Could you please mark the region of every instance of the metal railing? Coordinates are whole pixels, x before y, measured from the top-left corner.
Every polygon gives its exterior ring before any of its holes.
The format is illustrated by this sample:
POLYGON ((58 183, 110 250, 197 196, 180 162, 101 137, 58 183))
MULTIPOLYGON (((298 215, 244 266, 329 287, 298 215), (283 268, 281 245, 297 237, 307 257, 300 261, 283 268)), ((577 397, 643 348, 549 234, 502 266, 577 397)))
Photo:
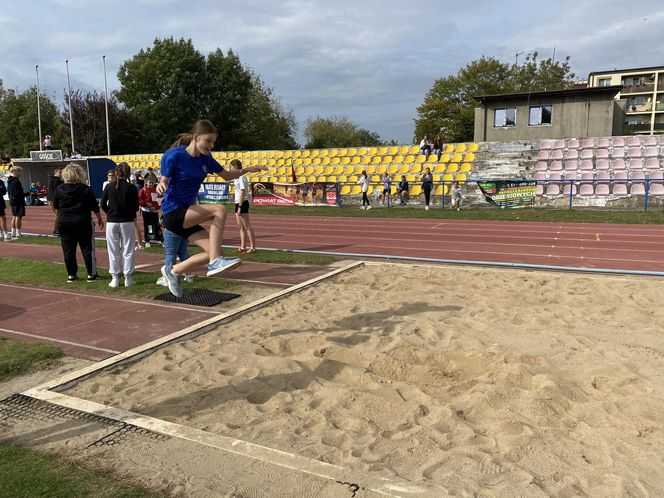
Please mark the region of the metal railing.
POLYGON ((636 85, 623 86, 622 91, 621 89, 621 94, 630 93, 638 93, 653 92, 655 88, 654 82, 650 83, 647 83, 636 85))

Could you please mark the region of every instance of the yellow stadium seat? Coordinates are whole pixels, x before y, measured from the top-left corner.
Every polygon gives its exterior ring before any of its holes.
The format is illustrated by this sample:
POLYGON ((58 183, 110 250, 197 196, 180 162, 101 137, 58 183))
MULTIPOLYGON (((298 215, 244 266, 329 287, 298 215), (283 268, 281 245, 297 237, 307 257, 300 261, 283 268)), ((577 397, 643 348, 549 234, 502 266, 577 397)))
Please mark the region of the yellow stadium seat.
POLYGON ((357 155, 361 155, 360 156, 366 155, 367 149, 364 147, 359 147, 361 148, 357 148, 357 155))
POLYGON ((459 168, 459 172, 464 173, 470 172, 471 170, 471 164, 467 163, 463 163, 465 164, 462 164, 460 170, 459 168))
POLYGON ((423 155, 418 155, 416 158, 416 162, 419 163, 424 163, 426 161, 426 157, 423 155))
POLYGON ((404 176, 406 176, 406 180, 409 182, 413 182, 417 181, 416 175, 408 174, 404 176))
POLYGON ((352 156, 358 155, 357 154, 357 149, 355 148, 349 148, 348 151, 347 155, 352 156))
POLYGON ((393 159, 393 157, 388 155, 384 155, 386 156, 382 156, 382 161, 380 161, 384 164, 388 164, 392 163, 393 159))
POLYGON ((444 164, 438 164, 433 167, 433 172, 438 173, 444 173, 446 169, 446 165, 444 164))
POLYGON ((341 158, 341 163, 345 165, 350 164, 351 162, 351 158, 347 156, 341 158))
POLYGON ((420 152, 420 147, 417 145, 412 145, 410 148, 410 153, 413 154, 419 154, 420 152))
POLYGON ((411 154, 405 157, 404 162, 408 163, 412 163, 416 161, 415 160, 416 156, 411 154))
POLYGON ((446 182, 452 182, 454 178, 452 174, 446 174, 444 175, 443 176, 443 181, 446 182))
POLYGON ((335 167, 334 168, 334 174, 339 175, 343 174, 344 168, 341 166, 337 166, 335 167))
POLYGON ((384 155, 388 154, 388 148, 386 147, 380 147, 378 151, 378 152, 380 155, 384 155))
POLYGON ((328 156, 332 158, 337 156, 338 154, 337 155, 338 150, 333 148, 331 149, 327 149, 328 151, 328 156))
POLYGON ((333 157, 331 160, 331 164, 334 165, 340 165, 341 161, 340 157, 333 157))
POLYGON ((474 143, 470 143, 472 144, 469 144, 468 149, 469 152, 473 152, 474 153, 478 151, 478 144, 474 143))
POLYGON ((353 173, 355 169, 353 166, 347 165, 348 166, 344 166, 343 170, 346 175, 352 174, 353 173))
POLYGON ((376 166, 370 165, 371 166, 367 166, 365 170, 366 170, 367 174, 370 175, 374 174, 376 171, 376 166))
POLYGON ((466 182, 467 180, 467 175, 465 174, 457 174, 456 177, 456 181, 462 182, 466 182))
POLYGON ((459 165, 456 163, 450 163, 447 168, 447 172, 450 173, 454 173, 458 171, 459 169, 459 165))
POLYGON ((328 157, 326 156, 322 158, 322 163, 323 165, 327 165, 331 164, 331 159, 328 157))
POLYGON ((446 144, 443 150, 444 153, 454 153, 455 149, 455 145, 453 144, 446 144))
POLYGON ((405 164, 402 164, 400 167, 400 171, 402 174, 410 172, 410 166, 405 164))
POLYGON ((328 180, 326 181, 330 182, 335 183, 338 181, 336 176, 328 176, 328 180))
POLYGON ((390 146, 388 150, 388 154, 394 156, 398 154, 400 149, 398 146, 390 146))
POLYGON ((352 175, 348 177, 348 182, 353 183, 357 183, 359 179, 357 175, 352 175))
POLYGON ((377 173, 381 174, 381 175, 387 171, 387 169, 385 165, 379 165, 376 170, 377 172, 377 173))
POLYGON ((338 181, 341 183, 348 183, 348 177, 343 175, 338 177, 338 181))
POLYGON ((341 188, 340 194, 343 195, 350 195, 351 191, 351 187, 348 185, 343 185, 341 188))
POLYGON ((316 180, 314 181, 321 182, 327 182, 328 180, 326 176, 322 175, 318 175, 317 177, 316 175, 316 180))
POLYGON ((381 180, 381 176, 379 175, 373 175, 370 177, 370 181, 376 183, 380 182, 381 180))
POLYGON ((441 155, 439 162, 444 163, 446 163, 450 161, 450 155, 447 153, 445 153, 441 155))
POLYGON ((322 164, 322 159, 319 157, 315 157, 312 162, 312 164, 316 166, 322 164))
POLYGON ((402 155, 397 155, 393 158, 393 162, 396 164, 400 164, 403 163, 403 159, 404 159, 402 155))
POLYGON ((466 162, 471 163, 475 160, 475 154, 473 153, 466 153, 463 160, 466 162))
POLYGON ((352 159, 351 164, 357 165, 361 163, 361 157, 356 155, 357 156, 353 156, 352 159))
POLYGON ((367 155, 363 155, 362 158, 361 163, 367 165, 371 163, 371 156, 367 155))
POLYGON ((463 155, 460 153, 456 153, 452 156, 451 161, 456 163, 464 161, 463 160, 463 155))
POLYGON ((329 150, 327 149, 321 149, 319 153, 320 156, 323 157, 329 157, 329 150))
POLYGON ((296 175, 303 175, 305 172, 305 168, 301 166, 297 166, 295 170, 296 175))
POLYGON ((381 156, 375 155, 374 155, 372 160, 372 164, 380 164, 381 160, 381 156))
POLYGON ((311 150, 310 156, 313 158, 315 158, 319 156, 319 150, 315 149, 313 150, 311 150))
POLYGON ((310 166, 312 163, 312 159, 308 157, 303 159, 303 164, 306 166, 310 166))
POLYGON ((308 175, 312 175, 314 172, 314 168, 311 166, 307 166, 305 169, 305 174, 308 175))
POLYGON ((411 172, 416 174, 422 172, 422 165, 420 164, 415 164, 411 166, 410 170, 411 172))
POLYGON ((368 187, 367 194, 370 196, 374 194, 374 190, 375 190, 373 186, 369 185, 371 186, 368 187))
POLYGON ((456 152, 458 153, 462 153, 466 151, 467 149, 467 148, 466 144, 462 143, 456 145, 456 152))
POLYGON ((334 167, 332 166, 326 166, 324 169, 324 174, 328 175, 332 175, 334 172, 334 167))
POLYGON ((302 150, 302 157, 309 158, 311 157, 311 150, 307 149, 306 148, 303 152, 302 150))
POLYGON ((399 171, 399 167, 396 165, 392 165, 388 166, 387 172, 391 175, 397 174, 399 171))
POLYGON ((288 152, 287 150, 284 156, 285 159, 289 159, 293 157, 294 155, 294 151, 289 150, 288 152))
POLYGON ((375 147, 372 147, 368 148, 367 154, 372 156, 377 154, 378 153, 378 149, 375 147))
MULTIPOLYGON (((410 195, 413 196, 417 196, 421 195, 422 191, 422 189, 421 185, 418 184, 411 187, 410 188, 410 195)), ((414 180, 409 180, 412 181, 416 181, 414 180)))
POLYGON ((316 175, 312 175, 307 178, 307 182, 315 182, 317 181, 317 177, 316 175))

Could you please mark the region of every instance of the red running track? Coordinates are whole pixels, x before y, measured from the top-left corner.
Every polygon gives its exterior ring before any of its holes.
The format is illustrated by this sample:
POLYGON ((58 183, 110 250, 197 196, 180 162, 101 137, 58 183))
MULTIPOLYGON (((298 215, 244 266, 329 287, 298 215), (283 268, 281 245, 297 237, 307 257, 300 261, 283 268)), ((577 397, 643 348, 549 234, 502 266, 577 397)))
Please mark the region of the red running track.
MULTIPOLYGON (((405 219, 294 216, 279 215, 253 215, 252 220, 257 236, 259 247, 278 249, 341 253, 370 256, 389 256, 466 261, 528 264, 599 269, 664 272, 664 226, 564 223, 405 219)), ((24 232, 45 233, 52 231, 52 214, 49 208, 29 208, 24 223, 24 232)), ((238 245, 238 238, 234 219, 230 216, 225 233, 225 244, 238 245)))

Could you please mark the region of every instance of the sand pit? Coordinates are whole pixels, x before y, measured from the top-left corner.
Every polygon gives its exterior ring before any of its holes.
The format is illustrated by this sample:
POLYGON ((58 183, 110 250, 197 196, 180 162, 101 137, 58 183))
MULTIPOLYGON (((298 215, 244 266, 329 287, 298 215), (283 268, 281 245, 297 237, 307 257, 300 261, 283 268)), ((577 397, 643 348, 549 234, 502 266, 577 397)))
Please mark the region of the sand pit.
POLYGON ((201 337, 161 349, 137 363, 98 374, 66 392, 71 395, 344 466, 360 473, 435 483, 458 495, 504 496, 664 496, 664 308, 661 304, 664 281, 656 279, 480 269, 373 266, 346 273, 248 314, 201 337))

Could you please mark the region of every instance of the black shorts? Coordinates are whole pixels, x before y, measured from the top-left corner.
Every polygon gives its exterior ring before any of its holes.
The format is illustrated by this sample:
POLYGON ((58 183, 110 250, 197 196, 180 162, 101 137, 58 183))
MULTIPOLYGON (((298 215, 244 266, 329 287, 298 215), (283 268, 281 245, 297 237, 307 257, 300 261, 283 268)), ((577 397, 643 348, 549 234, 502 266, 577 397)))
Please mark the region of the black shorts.
POLYGON ((187 239, 194 234, 206 230, 200 225, 196 225, 186 228, 183 227, 186 213, 190 206, 180 206, 174 210, 164 214, 162 218, 162 223, 164 227, 175 234, 187 239))
POLYGON ((16 217, 24 217, 26 211, 25 206, 12 206, 12 215, 16 217))
POLYGON ((237 203, 235 205, 235 213, 238 213, 238 211, 242 214, 248 214, 249 212, 249 202, 246 198, 242 203, 241 205, 237 203))
POLYGON ((390 193, 390 189, 386 188, 383 189, 383 194, 388 194, 390 193))

